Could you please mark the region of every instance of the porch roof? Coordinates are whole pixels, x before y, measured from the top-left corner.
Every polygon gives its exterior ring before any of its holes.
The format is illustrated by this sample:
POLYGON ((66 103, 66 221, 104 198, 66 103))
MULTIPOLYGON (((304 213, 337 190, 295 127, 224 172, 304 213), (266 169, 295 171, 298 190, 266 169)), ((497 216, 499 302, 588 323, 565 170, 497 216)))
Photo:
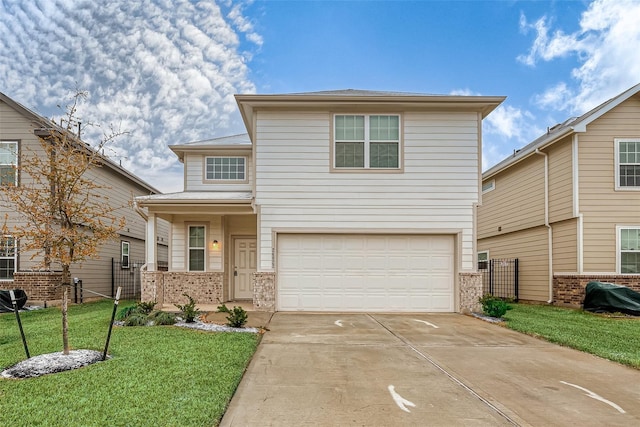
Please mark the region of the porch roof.
POLYGON ((182 192, 141 196, 135 198, 136 204, 141 208, 148 208, 150 212, 161 214, 180 214, 186 214, 191 213, 195 214, 204 213, 231 214, 235 213, 242 214, 253 213, 253 196, 251 191, 237 192, 219 192, 204 191, 200 192, 182 192))

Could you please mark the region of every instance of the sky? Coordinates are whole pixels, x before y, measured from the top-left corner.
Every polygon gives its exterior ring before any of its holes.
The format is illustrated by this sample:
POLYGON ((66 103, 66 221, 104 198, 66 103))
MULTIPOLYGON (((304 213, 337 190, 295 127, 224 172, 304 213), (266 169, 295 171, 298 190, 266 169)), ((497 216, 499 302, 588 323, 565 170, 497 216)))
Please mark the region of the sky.
POLYGON ((89 93, 78 113, 84 123, 94 123, 83 131, 84 142, 96 144, 110 125, 127 132, 109 144, 106 154, 159 190, 170 193, 183 190, 183 166, 167 146, 246 132, 233 95, 239 93, 273 94, 352 89, 448 95, 506 96, 507 100, 483 121, 483 167, 484 171, 545 132, 546 128, 583 113, 640 82, 640 0, 550 1, 420 1, 132 0, 0 0, 0 91, 35 112, 49 118, 59 118, 76 89, 89 93))

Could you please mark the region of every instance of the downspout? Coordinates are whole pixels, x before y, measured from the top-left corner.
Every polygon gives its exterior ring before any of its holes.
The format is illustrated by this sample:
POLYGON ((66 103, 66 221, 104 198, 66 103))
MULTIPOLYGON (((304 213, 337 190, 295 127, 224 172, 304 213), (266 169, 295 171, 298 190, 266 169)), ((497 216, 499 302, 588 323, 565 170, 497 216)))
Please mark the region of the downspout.
POLYGON ((551 304, 553 301, 553 247, 552 228, 549 221, 549 173, 548 154, 542 152, 536 148, 535 153, 536 154, 544 156, 544 185, 545 225, 548 231, 548 290, 549 298, 547 303, 551 304))

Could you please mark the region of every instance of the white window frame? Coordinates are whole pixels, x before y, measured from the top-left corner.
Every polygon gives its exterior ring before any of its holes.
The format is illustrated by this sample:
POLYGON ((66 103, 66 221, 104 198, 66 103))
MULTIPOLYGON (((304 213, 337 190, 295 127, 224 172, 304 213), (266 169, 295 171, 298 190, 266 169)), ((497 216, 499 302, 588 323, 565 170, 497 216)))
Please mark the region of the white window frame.
POLYGON ((490 259, 488 250, 484 251, 478 251, 477 253, 477 257, 476 259, 478 270, 488 270, 488 264, 490 259), (486 262, 487 264, 486 268, 482 269, 481 267, 480 269, 480 262, 486 262), (481 254, 484 255, 486 255, 486 259, 482 260, 480 258, 481 254))
POLYGON ((484 194, 494 190, 495 188, 495 180, 492 180, 485 183, 482 183, 482 194, 484 194), (485 187, 486 185, 486 189, 485 187))
POLYGON ((130 267, 130 242, 128 241, 121 241, 121 268, 124 269, 129 269, 130 267), (125 252, 125 247, 126 249, 126 255, 125 252), (125 261, 126 258, 126 263, 125 261))
MULTIPOLYGON (((13 273, 17 272, 17 244, 16 240, 13 236, 9 235, 4 235, 0 237, 2 238, 2 243, 0 247, 4 248, 7 246, 7 242, 11 239, 13 246, 13 256, 4 256, 3 251, 0 251, 0 259, 7 260, 13 260, 13 273)), ((13 274, 11 278, 0 278, 0 282, 13 281, 13 274)))
MULTIPOLYGON (((12 165, 16 167, 18 166, 19 157, 18 152, 19 148, 18 147, 18 141, 10 140, 0 140, 0 144, 13 144, 14 148, 15 157, 15 161, 12 163, 0 163, 1 166, 7 166, 12 165)), ((18 181, 18 174, 16 169, 14 172, 14 185, 17 185, 18 181)), ((2 185, 1 181, 0 185, 2 185)))
POLYGON ((204 160, 204 177, 205 181, 210 182, 212 181, 217 182, 247 182, 247 157, 241 156, 206 156, 204 160), (224 176, 220 178, 214 178, 215 170, 211 170, 213 176, 209 177, 209 160, 215 161, 215 159, 235 159, 242 160, 243 165, 243 174, 242 178, 225 178, 224 176))
MULTIPOLYGON (((630 225, 632 226, 624 225, 616 226, 616 270, 617 274, 639 274, 637 273, 622 273, 622 253, 623 252, 622 245, 622 230, 640 230, 640 225, 630 225)), ((636 248, 631 250, 624 250, 624 252, 640 253, 640 248, 636 248)))
POLYGON ((334 171, 365 171, 369 172, 392 171, 396 172, 403 169, 403 118, 401 114, 395 113, 342 113, 338 114, 334 114, 332 120, 332 155, 331 164, 334 171), (359 116, 364 117, 364 150, 364 167, 344 166, 336 166, 336 160, 337 150, 336 143, 343 142, 360 142, 359 140, 347 141, 336 139, 336 118, 346 116, 359 116), (398 167, 370 167, 370 146, 372 142, 376 142, 397 143, 398 151, 398 167), (373 116, 392 116, 398 118, 398 140, 382 140, 371 141, 370 136, 370 118, 373 116))
POLYGON ((187 271, 193 271, 200 272, 207 271, 207 229, 206 225, 202 224, 189 224, 187 227, 186 243, 187 251, 187 258, 186 263, 187 271), (203 228, 204 232, 204 239, 202 247, 198 246, 191 247, 190 232, 191 228, 203 228), (191 250, 202 250, 203 256, 203 266, 202 270, 191 270, 191 250))
MULTIPOLYGON (((640 191, 640 186, 620 186, 620 168, 622 164, 620 162, 620 142, 640 142, 640 138, 614 138, 615 154, 615 190, 620 191, 640 191)), ((625 163, 623 164, 636 165, 640 165, 640 163, 625 163)))

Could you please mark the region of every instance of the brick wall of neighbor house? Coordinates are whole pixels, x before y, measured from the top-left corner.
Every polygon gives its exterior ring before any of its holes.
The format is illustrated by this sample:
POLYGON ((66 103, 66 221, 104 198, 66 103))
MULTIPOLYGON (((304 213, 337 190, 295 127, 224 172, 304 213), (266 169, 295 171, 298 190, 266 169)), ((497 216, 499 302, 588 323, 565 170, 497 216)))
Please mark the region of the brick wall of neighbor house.
POLYGON ((27 295, 28 302, 35 302, 60 301, 62 298, 62 288, 60 285, 62 278, 62 272, 15 272, 12 287, 14 289, 23 289, 27 295))
POLYGON ((640 293, 640 275, 554 275, 553 298, 556 305, 582 306, 585 295, 585 288, 587 284, 592 281, 596 281, 626 286, 640 293))
POLYGON ((253 303, 255 311, 275 311, 276 307, 275 296, 275 273, 267 272, 255 272, 252 278, 254 293, 253 303))
POLYGON ((482 273, 459 273, 460 304, 460 313, 479 312, 481 311, 479 300, 482 296, 482 273))

